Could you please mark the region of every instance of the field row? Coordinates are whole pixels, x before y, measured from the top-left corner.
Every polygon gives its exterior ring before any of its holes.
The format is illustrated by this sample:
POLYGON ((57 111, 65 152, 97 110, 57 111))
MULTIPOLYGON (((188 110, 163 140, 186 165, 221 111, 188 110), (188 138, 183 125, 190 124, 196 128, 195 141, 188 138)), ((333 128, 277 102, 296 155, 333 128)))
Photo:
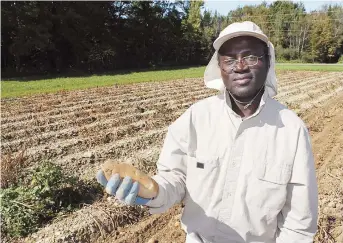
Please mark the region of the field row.
MULTIPOLYGON (((204 87, 202 79, 189 79, 185 80, 182 80, 170 82, 148 83, 132 85, 118 86, 103 88, 85 90, 81 91, 65 92, 61 95, 55 94, 42 95, 35 98, 20 99, 16 102, 10 102, 2 101, 3 109, 1 116, 4 118, 28 113, 47 112, 50 110, 57 110, 60 108, 67 109, 68 107, 76 109, 78 107, 90 104, 105 103, 112 100, 119 101, 129 101, 132 99, 144 99, 144 96, 149 95, 155 95, 156 97, 178 91, 183 91, 193 89, 195 85, 199 88, 204 87), (132 94, 135 94, 133 98, 132 94)), ((311 80, 316 73, 310 74, 307 72, 299 72, 295 75, 287 74, 279 78, 279 86, 281 89, 290 85, 299 83, 299 78, 303 84, 307 80, 311 80)), ((329 79, 337 76, 337 73, 328 73, 324 76, 323 72, 316 75, 325 77, 329 79)), ((7 122, 5 118, 3 122, 7 122)))
MULTIPOLYGON (((111 158, 132 163, 139 168, 150 174, 154 173, 157 159, 167 125, 181 114, 192 102, 183 106, 177 101, 167 110, 149 110, 129 116, 143 115, 141 118, 121 125, 112 123, 108 117, 102 121, 98 131, 91 123, 82 127, 89 127, 89 135, 80 133, 82 144, 76 144, 77 138, 62 137, 58 140, 47 142, 45 150, 56 163, 64 167, 66 171, 87 179, 94 178, 95 173, 101 163, 107 158, 111 158), (99 138, 107 132, 113 132, 113 137, 109 143, 102 143, 99 138), (66 154, 56 155, 57 148, 66 149, 66 154), (94 136, 94 142, 86 138, 94 136)), ((319 229, 316 242, 326 242, 327 233, 333 235, 336 239, 341 226, 342 218, 340 213, 343 205, 339 198, 342 198, 342 194, 339 190, 339 180, 343 175, 341 170, 343 159, 341 152, 343 143, 342 128, 342 89, 343 85, 335 80, 327 80, 328 84, 323 79, 314 77, 313 84, 301 85, 301 92, 287 95, 281 91, 279 96, 282 103, 297 104, 299 100, 303 102, 296 107, 310 130, 314 147, 318 173, 320 206, 320 212, 319 229)), ((110 199, 106 204, 101 206, 98 202, 50 225, 33 236, 36 237, 52 240, 52 233, 61 232, 64 236, 83 231, 83 235, 101 236, 107 230, 113 233, 113 238, 103 242, 117 242, 115 237, 124 238, 130 234, 133 229, 147 229, 157 225, 153 221, 149 221, 149 227, 144 225, 144 221, 137 222, 146 216, 136 214, 140 209, 130 210, 133 208, 114 205, 110 199), (132 223, 136 224, 127 228, 121 228, 132 223), (123 210, 126 214, 122 214, 123 210)), ((142 234, 149 239, 148 230, 141 231, 137 230, 131 239, 137 239, 137 234, 142 234)), ((173 224, 168 232, 175 233, 175 231, 182 232, 180 227, 173 224)), ((167 221, 172 219, 162 215, 151 220, 167 221)), ((42 144, 35 146, 37 150, 43 149, 42 144)), ((156 227, 153 232, 157 232, 161 229, 156 227)), ((31 150, 32 156, 35 156, 35 151, 31 150)), ((32 162, 39 161, 33 158, 32 162)), ((175 212, 174 216, 181 212, 175 212)))
POLYGON ((13 113, 13 108, 17 108, 20 114, 25 114, 25 112, 31 113, 36 110, 41 111, 59 108, 65 108, 77 106, 81 106, 97 102, 106 102, 112 99, 120 100, 135 99, 138 97, 146 95, 159 95, 164 94, 178 90, 181 91, 188 89, 191 87, 203 87, 203 81, 199 79, 188 79, 186 80, 180 80, 168 82, 161 82, 145 83, 106 87, 74 91, 66 92, 61 91, 60 93, 54 94, 39 95, 39 96, 24 98, 8 102, 5 100, 2 101, 5 109, 3 116, 7 115, 6 111, 13 115, 17 115, 19 113, 13 113))
MULTIPOLYGON (((8 122, 1 125, 2 132, 1 136, 2 140, 2 156, 11 156, 15 158, 24 150, 29 164, 45 159, 52 160, 70 169, 79 171, 93 163, 97 164, 107 158, 121 158, 127 156, 132 156, 132 153, 155 147, 162 142, 166 127, 186 110, 193 103, 216 93, 217 92, 200 86, 198 80, 193 79, 194 85, 189 85, 188 89, 178 90, 169 85, 173 92, 159 92, 158 96, 150 94, 138 96, 134 93, 129 94, 133 99, 124 102, 121 98, 111 97, 99 97, 99 101, 92 103, 79 104, 77 108, 73 107, 52 109, 34 114, 22 114, 17 116, 5 118, 8 122)), ((343 78, 339 79, 337 74, 314 76, 306 73, 306 78, 285 88, 281 85, 281 91, 276 98, 281 102, 300 113, 314 105, 324 101, 334 95, 343 85, 343 78)), ((138 88, 137 92, 142 92, 138 88)))
MULTIPOLYGON (((135 109, 142 110, 150 109, 149 104, 151 102, 160 102, 174 100, 178 100, 182 95, 186 96, 188 95, 195 96, 199 93, 209 94, 207 95, 215 94, 215 91, 209 90, 202 87, 197 88, 193 88, 191 92, 190 89, 181 91, 169 92, 167 96, 164 94, 160 96, 156 95, 149 95, 141 97, 135 95, 136 99, 126 100, 127 101, 111 99, 107 102, 93 103, 82 106, 77 106, 70 108, 58 109, 54 109, 48 112, 29 113, 25 115, 2 119, 2 126, 1 126, 3 133, 10 134, 10 130, 26 130, 26 128, 39 128, 40 132, 49 131, 43 127, 45 126, 53 126, 59 123, 59 121, 74 120, 82 117, 95 120, 97 115, 106 113, 110 114, 114 111, 124 112, 128 108, 127 112, 130 112, 135 109)), ((321 77, 314 83, 310 81, 302 82, 295 86, 283 92, 276 97, 281 101, 283 97, 297 94, 301 97, 304 89, 306 90, 310 89, 317 90, 326 88, 327 89, 333 89, 339 85, 342 85, 342 80, 338 80, 335 76, 330 78, 325 77, 321 77)), ((292 98, 297 101, 296 97, 292 98)), ((113 115, 118 115, 114 113, 113 115)))
POLYGON ((102 109, 91 108, 75 112, 63 113, 58 115, 54 115, 50 117, 43 116, 25 121, 21 121, 2 125, 2 130, 4 134, 8 134, 12 138, 11 132, 15 131, 26 130, 33 128, 37 129, 41 132, 46 132, 50 131, 49 127, 53 128, 60 123, 67 123, 65 127, 70 127, 72 123, 82 125, 82 120, 86 121, 90 119, 93 122, 103 119, 109 118, 110 119, 116 119, 123 115, 139 113, 143 113, 150 110, 154 110, 157 106, 165 109, 178 103, 181 103, 187 100, 191 100, 196 101, 200 97, 206 97, 210 95, 209 93, 202 90, 193 92, 191 95, 182 93, 171 97, 152 98, 148 100, 138 102, 126 103, 118 107, 110 105, 106 106, 104 105, 102 109))
MULTIPOLYGON (((77 135, 75 130, 83 126, 90 124, 94 126, 103 121, 108 124, 107 119, 119 119, 124 115, 124 119, 128 114, 144 114, 157 108, 162 110, 179 103, 198 100, 212 94, 208 90, 196 89, 193 91, 181 92, 169 95, 168 97, 152 97, 143 101, 127 103, 117 106, 111 102, 107 105, 103 104, 101 108, 89 106, 85 106, 85 109, 77 112, 63 112, 62 114, 47 116, 42 115, 28 120, 19 121, 12 123, 2 124, 2 138, 5 143, 17 140, 17 139, 37 137, 38 134, 48 133, 48 136, 55 136, 59 137, 58 132, 68 133, 72 136, 77 135), (71 131, 65 131, 66 128, 71 131), (55 133, 52 131, 59 131, 55 133)), ((328 93, 343 85, 343 81, 331 80, 321 78, 315 83, 305 85, 301 84, 290 91, 279 94, 276 98, 282 102, 292 102, 300 104, 310 99, 317 98, 323 92, 328 93)), ((125 124, 125 121, 116 123, 119 124, 125 124)))
MULTIPOLYGON (((116 99, 116 97, 108 97, 104 100, 92 102, 87 102, 87 104, 83 104, 79 105, 56 108, 51 109, 48 111, 27 112, 21 115, 8 117, 9 118, 3 118, 3 125, 21 122, 23 122, 44 116, 53 119, 63 118, 67 114, 78 114, 78 112, 92 111, 99 110, 103 112, 108 112, 108 109, 112 109, 121 110, 133 105, 142 106, 156 99, 159 100, 170 100, 170 97, 173 98, 176 96, 189 93, 189 89, 187 90, 171 90, 168 94, 164 92, 160 93, 156 93, 140 95, 130 95, 130 97, 116 99)), ((193 89, 195 93, 200 92, 210 92, 210 90, 206 90, 202 87, 195 87, 193 89)))
MULTIPOLYGON (((60 119, 51 123, 49 118, 42 118, 38 121, 30 123, 21 123, 14 128, 12 127, 1 128, 3 132, 2 137, 7 143, 17 139, 28 138, 39 134, 50 133, 53 131, 61 132, 65 132, 64 129, 71 130, 71 135, 75 135, 73 131, 89 124, 92 126, 97 126, 103 122, 107 123, 110 121, 115 122, 114 125, 123 125, 131 121, 126 118, 139 116, 136 118, 139 119, 144 118, 144 116, 153 112, 163 112, 170 111, 174 109, 182 108, 184 106, 189 106, 193 102, 204 98, 209 95, 206 93, 199 92, 191 94, 193 96, 183 95, 178 96, 177 99, 167 101, 153 100, 156 102, 151 102, 143 108, 134 104, 131 105, 132 108, 110 111, 107 113, 86 112, 79 116, 66 117, 65 119, 60 119)), ((52 133, 51 136, 57 135, 56 133, 52 133)))

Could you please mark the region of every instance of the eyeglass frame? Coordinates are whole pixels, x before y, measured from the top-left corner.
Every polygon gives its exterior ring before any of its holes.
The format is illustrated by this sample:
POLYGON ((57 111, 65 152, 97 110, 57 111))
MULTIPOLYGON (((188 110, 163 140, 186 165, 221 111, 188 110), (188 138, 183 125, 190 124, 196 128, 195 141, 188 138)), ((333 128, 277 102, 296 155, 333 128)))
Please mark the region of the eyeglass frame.
MULTIPOLYGON (((228 67, 232 68, 236 67, 239 62, 243 63, 242 62, 243 59, 244 61, 244 66, 252 67, 258 64, 259 60, 259 59, 264 58, 262 57, 269 55, 265 53, 266 54, 260 55, 262 56, 249 55, 242 58, 241 58, 240 62, 238 59, 231 58, 234 60, 234 63, 230 65, 227 64, 228 67), (252 65, 248 65, 246 62, 245 58, 250 57, 252 56, 257 58, 257 59, 256 63, 252 65)), ((218 54, 220 55, 219 52, 218 54)))

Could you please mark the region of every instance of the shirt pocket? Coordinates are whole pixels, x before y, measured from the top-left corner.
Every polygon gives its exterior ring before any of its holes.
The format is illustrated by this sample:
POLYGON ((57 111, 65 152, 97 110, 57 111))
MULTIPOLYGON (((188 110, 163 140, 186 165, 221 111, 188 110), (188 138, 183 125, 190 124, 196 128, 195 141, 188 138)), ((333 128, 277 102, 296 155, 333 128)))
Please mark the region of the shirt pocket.
POLYGON ((286 159, 280 158, 273 158, 263 157, 254 161, 253 172, 251 183, 249 183, 248 198, 249 204, 257 207, 266 209, 272 213, 278 213, 282 208, 286 200, 287 192, 287 185, 290 180, 292 171, 292 166, 287 163, 286 159))
POLYGON ((292 172, 292 165, 287 163, 286 159, 282 159, 264 158, 266 159, 256 160, 254 164, 254 171, 255 175, 259 180, 268 182, 279 185, 287 185, 290 180, 292 172))
POLYGON ((209 196, 208 194, 214 187, 217 176, 218 178, 219 158, 216 156, 205 156, 207 157, 199 156, 187 156, 187 174, 186 181, 187 189, 190 195, 194 198, 201 198, 206 195, 209 196))

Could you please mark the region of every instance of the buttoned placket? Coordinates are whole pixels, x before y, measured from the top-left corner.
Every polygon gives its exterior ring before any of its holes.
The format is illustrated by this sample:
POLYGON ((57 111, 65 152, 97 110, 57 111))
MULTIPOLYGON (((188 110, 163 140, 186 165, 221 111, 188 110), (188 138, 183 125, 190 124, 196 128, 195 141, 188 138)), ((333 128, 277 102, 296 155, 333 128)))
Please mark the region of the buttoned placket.
POLYGON ((227 113, 232 124, 235 128, 235 134, 230 151, 227 158, 228 164, 226 167, 226 171, 221 203, 218 213, 218 220, 223 223, 218 225, 217 229, 223 232, 225 232, 226 225, 231 219, 232 210, 234 205, 234 201, 240 169, 242 161, 244 149, 245 133, 246 125, 248 120, 257 115, 260 111, 264 104, 264 99, 262 99, 258 108, 254 114, 244 120, 237 114, 231 109, 231 102, 226 91, 225 97, 225 101, 227 105, 227 113))
MULTIPOLYGON (((234 202, 234 198, 236 190, 239 173, 244 147, 244 134, 242 133, 243 129, 243 122, 241 120, 237 130, 227 159, 228 163, 226 167, 226 172, 222 196, 221 205, 219 211, 218 220, 224 224, 218 224, 218 229, 221 230, 221 227, 225 228, 226 223, 230 220, 231 216, 232 208, 234 202)), ((232 117, 231 113, 231 119, 237 119, 237 117, 232 117)))

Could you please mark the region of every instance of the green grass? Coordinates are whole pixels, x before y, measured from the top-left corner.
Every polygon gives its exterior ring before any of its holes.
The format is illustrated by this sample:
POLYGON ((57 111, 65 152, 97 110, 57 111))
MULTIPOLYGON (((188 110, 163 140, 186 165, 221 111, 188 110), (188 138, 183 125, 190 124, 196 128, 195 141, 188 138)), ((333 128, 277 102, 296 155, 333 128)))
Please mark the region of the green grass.
POLYGON ((45 79, 29 81, 11 80, 1 81, 1 98, 24 96, 43 93, 49 93, 64 90, 71 90, 84 89, 94 87, 108 86, 116 84, 125 84, 141 82, 158 81, 186 78, 202 77, 206 67, 193 67, 191 68, 187 68, 174 70, 131 72, 127 74, 105 75, 96 75, 84 77, 73 77, 61 78, 45 79))
POLYGON ((276 65, 276 69, 279 71, 287 70, 294 71, 330 71, 343 72, 343 64, 315 64, 297 63, 277 63, 276 65))
MULTIPOLYGON (((96 75, 84 77, 77 77, 55 78, 25 81, 20 79, 16 80, 5 80, 1 81, 1 97, 4 98, 26 96, 37 94, 57 92, 63 90, 75 90, 95 87, 108 86, 116 84, 125 84, 141 82, 158 81, 186 78, 193 78, 202 77, 206 67, 195 67, 178 69, 154 71, 148 71, 132 72, 107 75, 96 75)), ((343 71, 343 65, 299 64, 294 64, 287 63, 283 64, 277 64, 276 67, 277 71, 290 70, 298 71, 302 70, 311 71, 343 71)))

